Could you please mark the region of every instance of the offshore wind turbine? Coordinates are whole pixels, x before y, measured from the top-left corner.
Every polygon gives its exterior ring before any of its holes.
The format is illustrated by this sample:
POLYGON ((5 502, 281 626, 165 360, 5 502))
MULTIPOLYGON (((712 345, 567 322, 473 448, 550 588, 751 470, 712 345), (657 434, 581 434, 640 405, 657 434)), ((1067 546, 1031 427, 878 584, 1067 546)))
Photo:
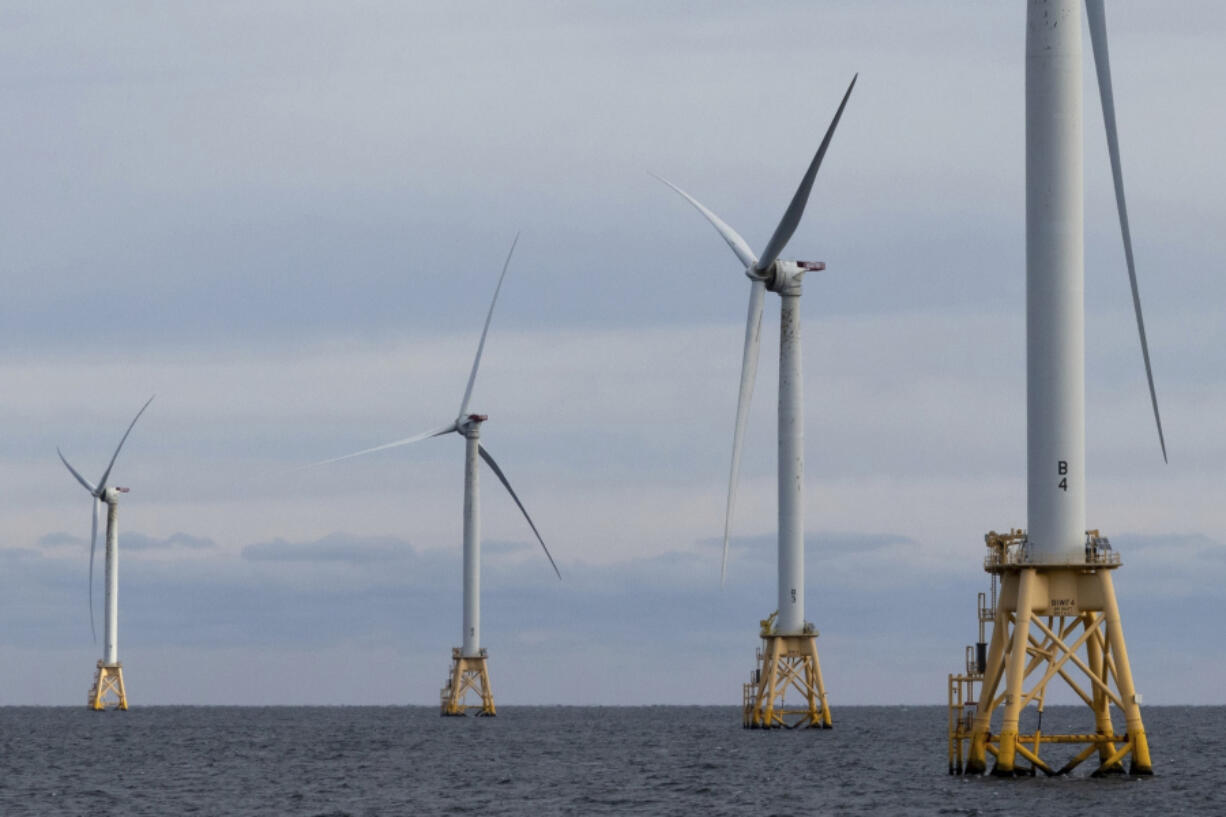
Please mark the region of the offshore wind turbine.
POLYGON ((88 694, 87 704, 91 709, 102 710, 107 708, 128 709, 122 666, 118 659, 118 535, 117 516, 119 494, 130 492, 128 487, 111 487, 107 483, 117 457, 132 429, 153 399, 152 395, 137 413, 126 430, 100 479, 95 485, 81 475, 68 461, 57 446, 57 452, 62 462, 76 479, 92 495, 92 519, 89 577, 89 602, 91 631, 96 642, 93 601, 93 572, 100 505, 105 504, 107 508, 105 557, 104 650, 103 657, 97 662, 94 682, 88 694))
POLYGON ((778 407, 778 590, 776 611, 760 623, 764 649, 759 651, 759 665, 743 692, 743 722, 748 729, 803 726, 830 728, 832 723, 816 648, 817 630, 804 618, 804 500, 803 393, 799 304, 804 273, 826 269, 823 262, 782 260, 778 258, 797 229, 817 173, 857 79, 853 77, 821 142, 792 199, 760 257, 754 254, 745 240, 713 212, 672 182, 660 179, 687 200, 714 227, 740 261, 751 284, 726 509, 720 584, 726 576, 729 535, 733 517, 742 446, 758 363, 763 302, 768 290, 781 296, 781 320, 778 407), (805 698, 804 709, 786 711, 784 698, 790 686, 805 698))
POLYGON ((496 711, 487 665, 488 650, 481 646, 480 623, 480 556, 481 552, 478 457, 485 462, 507 491, 523 515, 559 579, 561 575, 535 524, 501 468, 480 441, 480 428, 489 416, 470 412, 469 405, 496 302, 519 237, 517 233, 507 255, 491 301, 463 397, 456 418, 443 426, 406 438, 314 464, 322 465, 411 444, 453 433, 459 434, 465 440, 463 521, 462 646, 452 649, 452 662, 447 683, 441 691, 442 715, 465 715, 469 709, 477 709, 480 716, 495 716, 496 711), (465 702, 470 691, 480 698, 480 704, 469 705, 465 702))
MULTIPOLYGON (((965 772, 983 773, 989 752, 996 757, 993 775, 1066 773, 1097 754, 1097 775, 1123 772, 1123 760, 1130 756, 1130 774, 1151 775, 1150 755, 1111 576, 1121 563, 1105 536, 1086 528, 1082 82, 1082 18, 1079 0, 1028 0, 1025 77, 1026 108, 1026 185, 1028 530, 988 534, 985 568, 992 576, 991 604, 980 594, 980 640, 964 675, 950 676, 950 771, 962 771, 962 745, 968 743, 965 772), (1091 709, 1095 728, 1070 735, 1045 733, 1040 726, 1049 683, 1058 674, 1091 709), (1079 752, 1060 767, 1042 758, 1044 744, 1084 744, 1079 752), (1031 735, 1020 732, 1021 711, 1030 703, 1037 704, 1039 724, 1031 735), (1123 715, 1125 731, 1116 731, 1111 707, 1123 715), (993 713, 1001 710, 998 730, 992 730, 993 713), (987 623, 993 625, 990 645, 983 634, 987 623), (973 684, 981 683, 976 703, 973 684)), ((1153 412, 1164 462, 1166 451, 1143 320, 1124 193, 1103 1, 1085 0, 1130 288, 1153 412)))

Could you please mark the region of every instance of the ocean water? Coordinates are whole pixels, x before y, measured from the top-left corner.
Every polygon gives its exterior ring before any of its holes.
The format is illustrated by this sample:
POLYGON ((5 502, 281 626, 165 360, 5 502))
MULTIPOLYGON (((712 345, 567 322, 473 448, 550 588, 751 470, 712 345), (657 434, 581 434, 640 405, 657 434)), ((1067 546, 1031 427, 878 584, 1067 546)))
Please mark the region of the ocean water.
MULTIPOLYGON (((0 815, 567 815, 1083 815, 1226 815, 1226 774, 1220 760, 1226 747, 1226 707, 1146 707, 1144 713, 1156 769, 1154 778, 1090 779, 1087 768, 1077 777, 1004 780, 948 776, 945 707, 836 707, 834 730, 743 731, 734 707, 506 707, 493 719, 443 718, 427 707, 137 707, 126 713, 94 713, 81 708, 0 707, 0 815)), ((1048 712, 1045 728, 1055 728, 1062 713, 1048 712)))

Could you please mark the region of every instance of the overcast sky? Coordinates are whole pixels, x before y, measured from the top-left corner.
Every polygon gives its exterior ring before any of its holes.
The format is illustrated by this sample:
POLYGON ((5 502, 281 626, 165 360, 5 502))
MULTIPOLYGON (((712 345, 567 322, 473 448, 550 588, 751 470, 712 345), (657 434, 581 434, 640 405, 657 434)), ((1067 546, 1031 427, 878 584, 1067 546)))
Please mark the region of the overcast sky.
MULTIPOLYGON (((155 392, 112 477, 132 489, 121 505, 121 652, 132 703, 434 703, 459 632, 462 443, 452 436, 307 472, 287 469, 438 427, 454 418, 498 271, 515 231, 523 231, 491 329, 472 408, 491 416, 482 433, 548 541, 565 579, 558 583, 518 512, 487 471, 483 476, 484 631, 498 703, 737 703, 757 645, 757 621, 774 609, 776 298, 769 296, 727 588, 719 590, 719 547, 748 285, 734 257, 700 216, 647 174, 661 173, 686 188, 761 248, 776 224, 853 73, 860 78, 787 256, 827 262, 805 280, 804 325, 808 601, 832 703, 943 703, 946 679, 976 636, 975 593, 985 588, 983 533, 1025 524, 1023 79, 1024 3, 806 2, 750 3, 214 3, 199 5, 7 3, 0 12, 0 554, 0 703, 80 704, 101 648, 90 640, 87 603, 89 499, 54 456, 57 444, 90 479, 99 475, 131 415, 155 392)), ((1115 576, 1136 677, 1147 703, 1221 703, 1226 635, 1204 623, 1218 615, 1226 572, 1226 418, 1224 72, 1226 6, 1110 2, 1108 23, 1128 202, 1170 465, 1161 464, 1135 331, 1088 41, 1085 84, 1088 523, 1111 537, 1126 564, 1115 576)))

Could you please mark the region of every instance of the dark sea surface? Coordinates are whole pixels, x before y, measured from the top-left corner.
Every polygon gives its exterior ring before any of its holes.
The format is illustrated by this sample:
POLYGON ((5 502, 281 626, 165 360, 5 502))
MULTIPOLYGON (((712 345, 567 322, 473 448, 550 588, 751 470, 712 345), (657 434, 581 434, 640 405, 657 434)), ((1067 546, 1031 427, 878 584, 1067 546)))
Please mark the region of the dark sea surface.
MULTIPOLYGON (((1226 775, 1221 760, 1226 744, 1226 707, 1145 707, 1144 715, 1154 761, 1154 778, 1090 779, 1086 767, 1073 777, 1005 780, 948 776, 945 707, 834 707, 834 730, 748 731, 740 727, 740 710, 730 707, 506 707, 493 719, 443 718, 427 707, 139 707, 125 713, 92 713, 83 708, 0 707, 0 815, 370 815, 449 814, 531 815, 998 815, 1226 815, 1226 775)), ((1063 713, 1049 710, 1043 727, 1055 729, 1063 713)))

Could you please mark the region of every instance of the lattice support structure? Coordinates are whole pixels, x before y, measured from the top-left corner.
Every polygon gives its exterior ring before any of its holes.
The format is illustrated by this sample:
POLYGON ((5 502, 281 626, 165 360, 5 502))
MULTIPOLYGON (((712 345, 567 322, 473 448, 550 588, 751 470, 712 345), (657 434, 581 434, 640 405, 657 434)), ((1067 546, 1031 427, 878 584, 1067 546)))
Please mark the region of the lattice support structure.
POLYGON ((1129 775, 1152 775, 1150 753, 1140 710, 1141 696, 1135 691, 1112 576, 1120 561, 1097 531, 1087 532, 1086 564, 1082 565, 1031 565, 1026 562, 1024 533, 1015 532, 1006 537, 987 536, 993 552, 984 567, 1001 581, 1000 599, 992 613, 992 633, 983 666, 972 666, 969 652, 967 675, 950 676, 950 770, 972 774, 986 772, 989 754, 995 758, 992 774, 1002 776, 1069 773, 1094 756, 1098 761, 1094 776, 1123 773, 1127 759, 1129 775), (1065 684, 1088 707, 1087 729, 1077 733, 1059 734, 1042 732, 1042 714, 1051 683, 1065 684), (1023 735, 1018 728, 1022 711, 1033 704, 1039 718, 1033 731, 1023 735), (1045 749, 1064 743, 1079 748, 1061 764, 1046 756, 1045 749), (977 702, 971 700, 976 681, 981 685, 977 702), (991 731, 998 712, 998 732, 991 731), (1117 731, 1116 723, 1123 721, 1124 731, 1117 731))
POLYGON ((487 652, 483 647, 478 656, 464 656, 460 647, 452 650, 452 663, 448 681, 441 691, 441 715, 446 716, 465 716, 472 710, 479 716, 492 717, 496 715, 496 711, 487 668, 487 652))
POLYGON ((128 710, 128 705, 121 663, 106 664, 100 659, 97 663, 93 685, 88 693, 87 706, 91 709, 98 711, 109 709, 128 710))
MULTIPOLYGON (((743 727, 748 728, 832 728, 832 723, 816 648, 817 632, 813 631, 802 635, 777 635, 764 632, 762 636, 763 643, 757 654, 758 666, 743 690, 743 727), (788 701, 789 693, 800 696, 794 704, 788 701)), ((769 619, 764 623, 764 629, 769 626, 769 619)))

